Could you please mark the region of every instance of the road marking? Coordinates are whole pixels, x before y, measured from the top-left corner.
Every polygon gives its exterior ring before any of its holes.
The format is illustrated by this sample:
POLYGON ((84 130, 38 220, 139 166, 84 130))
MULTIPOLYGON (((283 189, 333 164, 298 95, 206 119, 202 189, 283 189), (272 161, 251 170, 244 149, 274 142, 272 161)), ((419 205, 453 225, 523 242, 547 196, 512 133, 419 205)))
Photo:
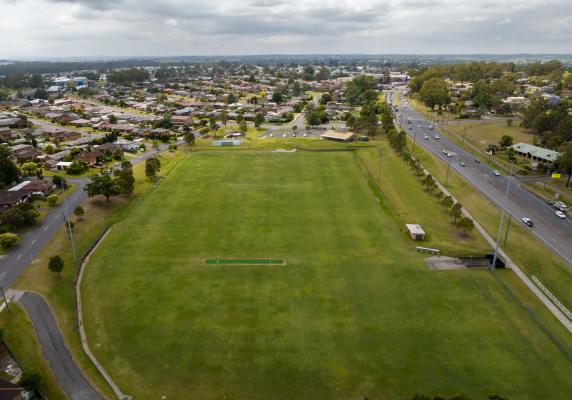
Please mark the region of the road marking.
POLYGON ((18 254, 17 260, 20 260, 22 256, 22 254, 20 254, 19 256, 18 254))
POLYGON ((49 226, 44 227, 43 231, 44 230, 45 232, 48 228, 48 227, 49 226))
POLYGON ((35 242, 36 243, 37 240, 35 239, 31 242, 32 246, 35 242))

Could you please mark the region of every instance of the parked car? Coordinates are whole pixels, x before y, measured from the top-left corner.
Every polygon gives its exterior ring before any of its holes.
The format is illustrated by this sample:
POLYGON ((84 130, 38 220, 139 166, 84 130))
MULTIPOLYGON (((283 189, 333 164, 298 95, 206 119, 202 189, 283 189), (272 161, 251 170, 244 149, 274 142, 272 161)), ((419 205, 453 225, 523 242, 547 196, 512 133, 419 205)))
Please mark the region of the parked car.
POLYGON ((560 211, 556 211, 555 214, 558 217, 562 219, 565 219, 566 217, 567 216, 563 213, 565 212, 560 211))
POLYGON ((532 228, 533 226, 534 228, 534 222, 529 218, 523 217, 521 220, 524 224, 532 228))

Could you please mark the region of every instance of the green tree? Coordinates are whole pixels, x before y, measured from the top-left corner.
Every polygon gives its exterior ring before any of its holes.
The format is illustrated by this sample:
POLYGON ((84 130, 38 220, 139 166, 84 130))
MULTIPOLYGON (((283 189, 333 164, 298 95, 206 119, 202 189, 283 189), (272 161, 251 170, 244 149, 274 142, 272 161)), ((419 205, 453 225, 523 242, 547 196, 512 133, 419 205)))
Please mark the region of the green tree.
POLYGON ((264 114, 260 112, 257 112, 254 119, 254 124, 256 128, 260 128, 262 123, 264 123, 265 119, 264 118, 264 114))
POLYGON ((38 167, 34 162, 28 162, 26 163, 25 163, 21 166, 22 172, 26 175, 33 175, 36 171, 38 167))
POLYGON ((28 371, 24 371, 21 376, 18 384, 27 391, 33 392, 39 389, 39 387, 42 381, 42 376, 38 371, 34 370, 30 370, 28 371))
POLYGON ((15 246, 21 238, 16 234, 7 232, 5 233, 0 234, 0 246, 5 249, 9 249, 15 246))
POLYGON ((454 201, 451 196, 445 196, 441 202, 441 205, 444 207, 446 212, 447 212, 450 207, 453 206, 454 202, 454 201))
POLYGON ((11 149, 7 146, 0 146, 0 185, 7 185, 17 180, 20 175, 19 169, 11 159, 11 149))
POLYGON ((60 274, 63 270, 64 266, 64 262, 62 258, 58 255, 57 255, 50 257, 48 265, 49 270, 58 274, 58 279, 60 278, 60 274))
POLYGON ((503 135, 500 140, 499 142, 499 146, 502 148, 506 148, 512 146, 514 141, 512 136, 507 135, 503 135))
POLYGON ((99 195, 103 195, 106 199, 108 203, 111 196, 115 196, 121 193, 117 183, 110 175, 106 174, 98 174, 90 177, 90 182, 86 185, 85 190, 90 198, 99 195))
POLYGON ((332 98, 330 94, 330 93, 325 92, 327 93, 322 94, 322 95, 320 98, 319 102, 324 105, 332 101, 332 98))
POLYGON ((283 94, 279 91, 274 91, 273 95, 272 96, 272 101, 277 104, 281 104, 284 100, 284 98, 283 94))
POLYGON ((195 144, 195 137, 194 132, 190 131, 189 131, 185 133, 184 138, 186 144, 187 144, 189 152, 191 151, 192 146, 196 145, 195 144))
POLYGON ((453 216, 454 220, 454 224, 458 224, 457 223, 458 218, 460 218, 462 214, 462 207, 461 203, 458 202, 454 204, 451 210, 451 215, 453 216))
POLYGON ((115 180, 117 185, 120 192, 129 196, 133 193, 135 186, 135 181, 132 164, 128 161, 124 161, 121 165, 121 169, 115 171, 115 180))
POLYGON ((78 219, 82 220, 84 215, 85 215, 85 211, 83 207, 80 205, 79 205, 74 208, 74 216, 75 214, 77 218, 78 216, 78 219))
POLYGON ((375 91, 377 87, 377 83, 376 79, 372 76, 368 75, 358 75, 349 82, 348 83, 345 91, 345 95, 346 99, 350 104, 355 105, 362 105, 367 103, 371 100, 372 96, 372 92, 375 93, 375 97, 377 97, 377 93, 375 91), (363 95, 368 92, 365 96, 363 95))
POLYGON ((118 117, 114 114, 109 114, 108 117, 108 122, 111 124, 117 124, 118 120, 118 117))
POLYGON ((439 108, 450 103, 451 99, 450 98, 449 91, 445 82, 442 78, 435 77, 423 83, 423 85, 419 93, 421 101, 433 110, 434 110, 435 106, 439 106, 439 108))
POLYGON ((246 121, 242 120, 239 125, 239 129, 243 136, 246 136, 248 128, 247 125, 246 121))
POLYGON ((457 222, 457 226, 462 230, 465 235, 474 229, 474 224, 473 220, 467 217, 461 217, 457 222))
POLYGON ((151 179, 155 179, 157 175, 160 171, 161 166, 160 161, 157 157, 152 157, 146 160, 145 171, 147 178, 151 179))

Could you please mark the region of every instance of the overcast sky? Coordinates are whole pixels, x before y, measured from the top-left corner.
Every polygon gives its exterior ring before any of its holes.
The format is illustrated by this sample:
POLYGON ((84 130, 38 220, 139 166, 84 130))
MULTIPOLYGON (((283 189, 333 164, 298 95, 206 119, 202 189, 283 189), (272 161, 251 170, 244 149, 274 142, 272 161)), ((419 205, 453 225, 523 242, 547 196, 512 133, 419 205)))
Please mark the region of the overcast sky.
POLYGON ((0 58, 74 57, 95 56, 211 55, 337 53, 531 53, 572 53, 572 0, 182 0, 0 0, 0 58))

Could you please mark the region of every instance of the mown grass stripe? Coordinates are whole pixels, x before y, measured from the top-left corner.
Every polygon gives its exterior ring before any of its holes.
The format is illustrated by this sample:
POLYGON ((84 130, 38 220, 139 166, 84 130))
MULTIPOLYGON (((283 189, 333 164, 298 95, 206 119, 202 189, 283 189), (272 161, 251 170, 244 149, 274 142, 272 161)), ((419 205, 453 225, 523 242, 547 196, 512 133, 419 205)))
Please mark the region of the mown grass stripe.
POLYGON ((286 260, 281 259, 207 259, 204 264, 211 265, 284 265, 286 260))

